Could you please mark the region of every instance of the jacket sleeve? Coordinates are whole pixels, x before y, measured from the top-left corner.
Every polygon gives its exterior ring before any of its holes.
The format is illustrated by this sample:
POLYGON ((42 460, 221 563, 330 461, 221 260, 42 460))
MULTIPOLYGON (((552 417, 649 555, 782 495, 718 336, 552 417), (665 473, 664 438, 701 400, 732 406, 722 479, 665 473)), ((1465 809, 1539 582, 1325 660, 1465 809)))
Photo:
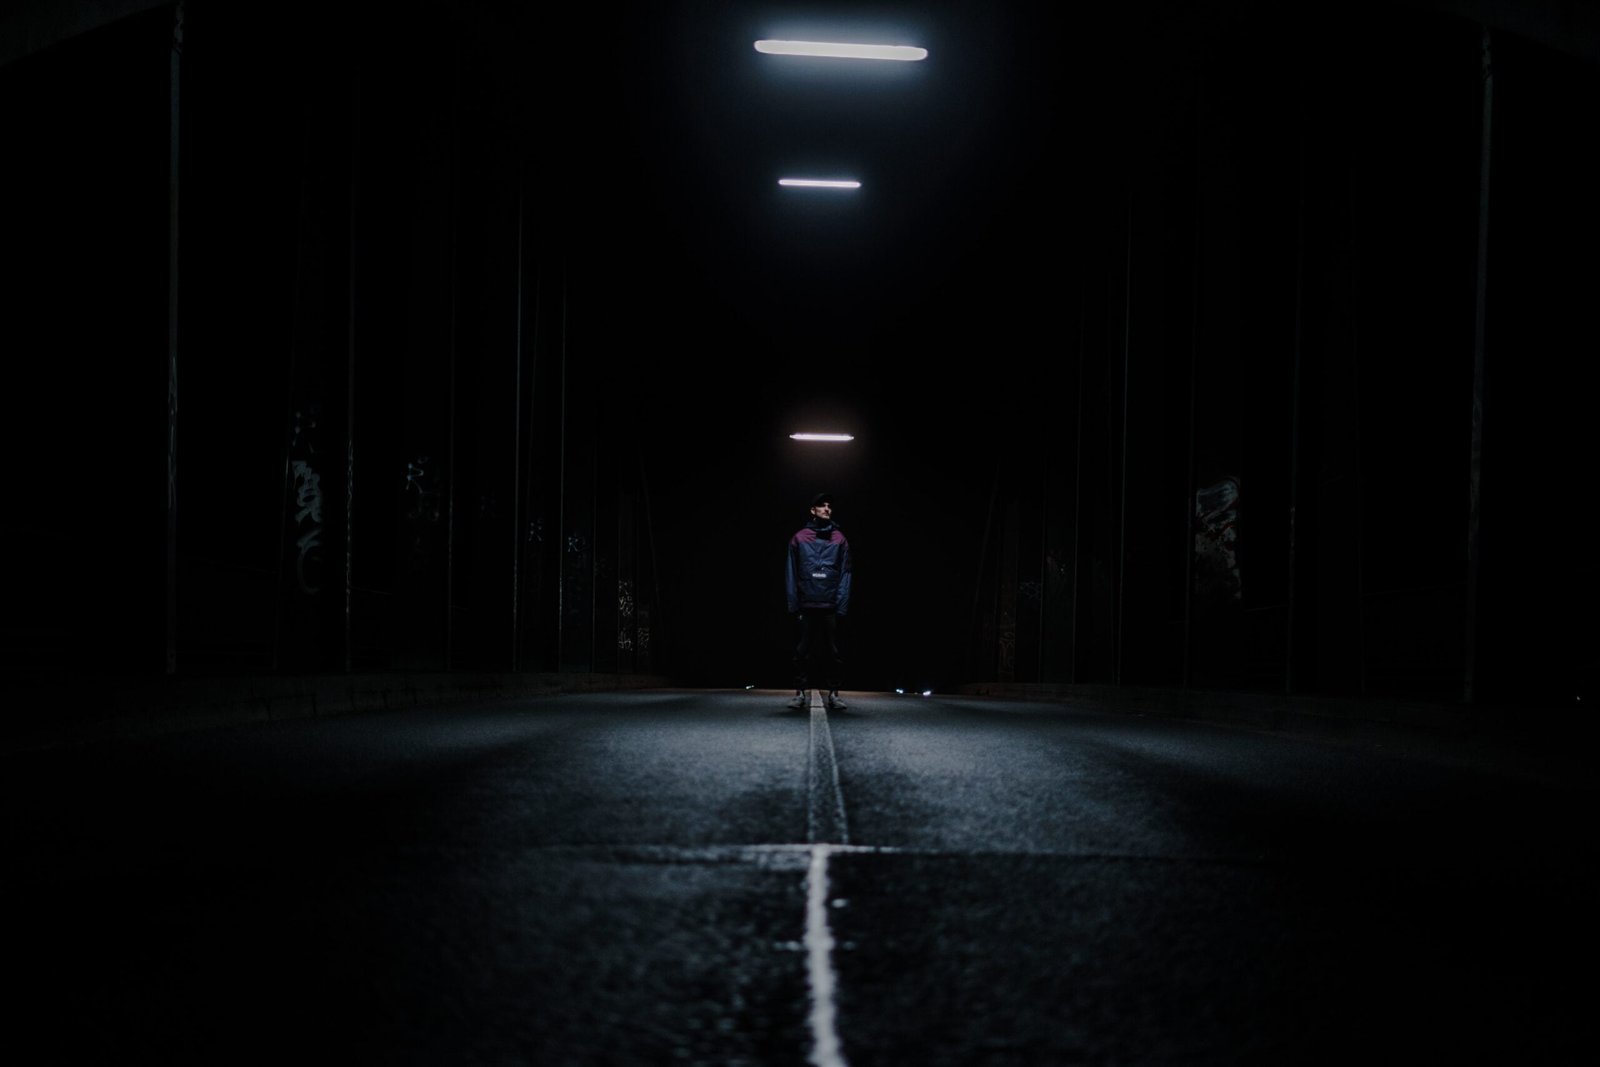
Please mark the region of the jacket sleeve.
POLYGON ((852 579, 852 563, 850 550, 847 540, 841 545, 840 562, 840 576, 836 598, 835 614, 839 617, 845 617, 849 611, 852 579))
POLYGON ((786 584, 787 610, 791 615, 799 613, 797 580, 796 573, 796 549, 795 542, 791 538, 786 554, 785 580, 786 584))

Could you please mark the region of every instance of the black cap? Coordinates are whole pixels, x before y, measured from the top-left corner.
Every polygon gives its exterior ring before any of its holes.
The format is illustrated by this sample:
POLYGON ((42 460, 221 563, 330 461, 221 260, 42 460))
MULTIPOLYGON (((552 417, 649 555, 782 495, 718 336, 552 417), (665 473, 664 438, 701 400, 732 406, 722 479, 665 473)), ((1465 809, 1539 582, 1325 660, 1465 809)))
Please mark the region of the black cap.
POLYGON ((817 507, 826 503, 830 505, 833 503, 833 497, 831 493, 824 492, 816 495, 810 503, 810 507, 817 507))

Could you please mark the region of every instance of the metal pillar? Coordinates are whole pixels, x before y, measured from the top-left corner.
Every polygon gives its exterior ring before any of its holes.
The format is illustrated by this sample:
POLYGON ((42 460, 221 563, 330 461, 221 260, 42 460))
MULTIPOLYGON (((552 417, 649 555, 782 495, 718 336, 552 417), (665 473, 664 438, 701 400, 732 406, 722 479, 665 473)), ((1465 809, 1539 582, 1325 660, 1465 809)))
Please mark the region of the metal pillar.
MULTIPOLYGON (((994 515, 999 495, 1002 458, 997 463, 989 500, 985 515, 985 525, 980 550, 973 605, 969 628, 968 653, 969 675, 976 665, 975 651, 980 630, 979 623, 990 536, 994 521, 994 515)), ((996 596, 998 597, 998 570, 997 566, 996 596)), ((989 671, 984 671, 986 678, 989 671)))
POLYGON ((460 45, 457 41, 452 77, 451 146, 449 220, 449 280, 447 424, 445 573, 443 666, 446 671, 452 669, 454 656, 454 569, 456 480, 456 426, 459 317, 459 239, 461 187, 461 150, 460 121, 461 68, 460 45))
POLYGON ((1463 700, 1469 704, 1475 702, 1477 685, 1477 622, 1481 564, 1480 549, 1482 437, 1485 361, 1485 336, 1493 90, 1492 44, 1490 31, 1486 25, 1481 34, 1482 106, 1480 154, 1480 187, 1477 242, 1477 263, 1474 326, 1474 352, 1467 543, 1468 555, 1465 620, 1466 625, 1463 700))
POLYGON ((662 614, 659 576, 660 571, 656 548, 652 507, 644 456, 641 450, 638 455, 640 494, 644 509, 644 532, 648 540, 648 557, 650 564, 652 598, 649 617, 640 616, 640 623, 643 633, 640 639, 640 651, 650 654, 645 662, 650 670, 658 670, 658 662, 655 654, 662 625, 662 614))
POLYGON ((515 309, 512 406, 513 425, 512 452, 512 537, 509 669, 514 673, 519 669, 521 576, 522 534, 521 431, 524 291, 525 196, 524 177, 519 172, 517 194, 515 309))
POLYGON ((169 181, 167 350, 168 362, 167 506, 165 548, 165 652, 164 673, 169 676, 177 673, 177 445, 179 310, 179 276, 180 82, 185 8, 182 0, 174 6, 170 53, 169 181))
POLYGON ((1284 693, 1294 692, 1295 625, 1297 600, 1298 532, 1300 496, 1300 459, 1304 325, 1304 281, 1306 250, 1307 136, 1303 115, 1300 130, 1294 305, 1291 387, 1291 421, 1289 451, 1289 484, 1287 578, 1285 613, 1284 693))
POLYGON ((1074 484, 1071 627, 1071 639, 1068 678, 1073 684, 1078 681, 1078 651, 1080 635, 1080 593, 1082 582, 1081 566, 1083 529, 1082 516, 1083 427, 1084 423, 1084 369, 1086 357, 1087 302, 1088 272, 1085 268, 1080 278, 1079 328, 1076 371, 1074 484))
POLYGON ((1130 175, 1127 198, 1124 275, 1123 367, 1121 464, 1119 497, 1118 544, 1119 554, 1117 576, 1115 645, 1113 661, 1113 684, 1121 685, 1124 646, 1125 592, 1127 549, 1128 445, 1128 426, 1131 343, 1131 280, 1134 211, 1132 179, 1130 175))
POLYGON ((560 672, 565 645, 565 603, 567 539, 566 521, 567 363, 567 330, 568 288, 567 265, 563 251, 561 279, 560 366, 557 520, 557 604, 555 669, 560 672))
POLYGON ((1194 528, 1195 499, 1197 488, 1197 405, 1202 271, 1203 193, 1203 169, 1200 156, 1203 149, 1204 77, 1198 80, 1196 93, 1194 238, 1191 274, 1191 346, 1189 380, 1188 428, 1185 514, 1183 524, 1185 543, 1182 685, 1186 691, 1192 683, 1195 545, 1194 528))
POLYGON ((360 128, 360 73, 352 73, 347 268, 347 334, 345 410, 345 457, 344 468, 345 504, 342 577, 342 669, 348 673, 352 668, 354 472, 355 464, 355 396, 357 341, 358 224, 360 128))

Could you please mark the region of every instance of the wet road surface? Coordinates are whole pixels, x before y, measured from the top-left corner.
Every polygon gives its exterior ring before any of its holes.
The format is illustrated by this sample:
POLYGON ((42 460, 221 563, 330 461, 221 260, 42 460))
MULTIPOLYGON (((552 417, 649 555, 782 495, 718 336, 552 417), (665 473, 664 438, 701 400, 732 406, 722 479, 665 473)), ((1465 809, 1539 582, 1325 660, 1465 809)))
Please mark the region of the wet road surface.
POLYGON ((1594 948, 1592 786, 1586 777, 1441 741, 1333 743, 1175 720, 1107 715, 1069 706, 857 695, 846 712, 786 712, 782 693, 667 691, 587 695, 278 723, 5 756, 12 1039, 39 1050, 28 1062, 186 1062, 934 1064, 1570 1061, 1588 1042, 1594 948))

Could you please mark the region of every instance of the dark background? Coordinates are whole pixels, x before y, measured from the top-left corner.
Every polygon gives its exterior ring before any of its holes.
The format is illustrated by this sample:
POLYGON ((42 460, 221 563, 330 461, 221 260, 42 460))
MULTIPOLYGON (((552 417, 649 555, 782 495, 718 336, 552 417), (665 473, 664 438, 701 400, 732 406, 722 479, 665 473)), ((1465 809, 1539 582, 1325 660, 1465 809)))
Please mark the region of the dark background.
POLYGON ((7 369, 4 670, 10 682, 135 675, 458 669, 665 673, 686 684, 784 686, 789 678, 782 549, 816 490, 830 489, 857 561, 851 687, 951 686, 970 681, 1109 682, 1464 699, 1572 707, 1593 692, 1596 657, 1592 403, 1597 219, 1591 118, 1600 99, 1596 21, 1575 6, 1368 3, 1287 14, 1268 4, 575 5, 399 4, 326 10, 194 0, 97 18, 82 5, 33 3, 1 21, 0 104, 7 118, 4 356, 7 369), (761 57, 755 38, 852 36, 925 45, 927 62, 874 65, 761 57), (1236 479, 1237 584, 1193 555, 1195 493, 1236 479), (1479 524, 1470 521, 1479 234, 1486 235, 1479 524), (1494 57, 1488 212, 1481 214, 1485 25, 1494 57), (779 189, 787 174, 849 174, 864 184, 848 195, 779 189), (320 479, 321 524, 307 525, 295 462, 320 479), (786 435, 807 428, 854 432, 850 446, 799 446, 786 435))

